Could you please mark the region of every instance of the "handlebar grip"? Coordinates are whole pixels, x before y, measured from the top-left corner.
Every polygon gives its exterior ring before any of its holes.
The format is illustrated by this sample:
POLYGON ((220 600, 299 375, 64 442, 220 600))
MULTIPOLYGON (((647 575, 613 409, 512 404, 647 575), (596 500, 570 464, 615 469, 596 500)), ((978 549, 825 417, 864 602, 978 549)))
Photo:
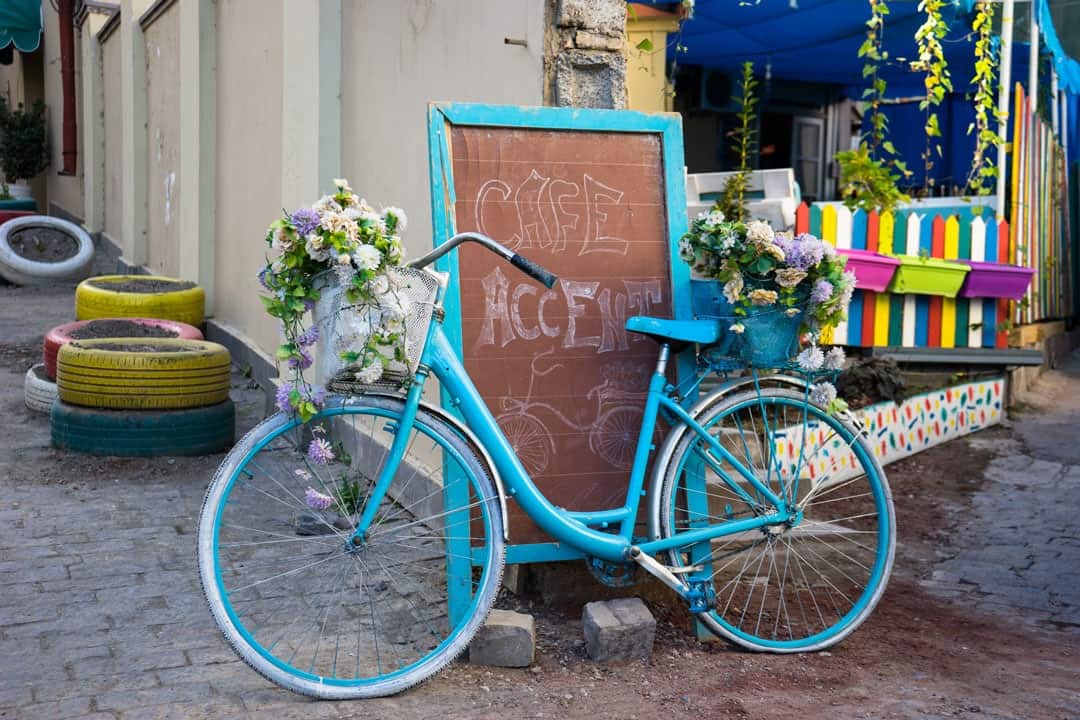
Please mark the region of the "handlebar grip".
POLYGON ((558 282, 558 277, 537 264, 519 254, 514 254, 509 261, 520 270, 543 284, 548 288, 552 288, 558 282))

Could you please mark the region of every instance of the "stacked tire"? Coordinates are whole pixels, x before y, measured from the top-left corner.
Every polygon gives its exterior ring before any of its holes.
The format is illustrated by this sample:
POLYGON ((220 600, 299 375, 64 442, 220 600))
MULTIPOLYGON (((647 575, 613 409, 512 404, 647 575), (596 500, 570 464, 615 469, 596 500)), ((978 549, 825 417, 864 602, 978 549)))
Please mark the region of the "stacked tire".
POLYGON ((13 216, 0 222, 0 276, 9 282, 19 285, 37 285, 83 278, 88 274, 93 261, 94 247, 92 239, 81 227, 63 219, 41 215, 13 216), (53 242, 42 241, 40 237, 27 241, 21 234, 46 231, 53 242))
POLYGON ((57 401, 52 408, 52 442, 57 447, 100 455, 142 456, 165 455, 201 455, 225 450, 232 445, 235 431, 235 408, 229 397, 230 361, 228 350, 214 343, 180 338, 118 338, 72 341, 60 347, 57 356, 57 401))
POLYGON ((203 321, 203 291, 192 283, 152 276, 106 276, 83 281, 76 290, 76 321, 52 329, 45 338, 43 372, 53 371, 57 398, 51 407, 52 442, 55 447, 98 455, 132 456, 201 455, 227 450, 235 441, 235 408, 229 397, 231 360, 227 348, 204 340, 195 326, 203 321), (110 329, 130 336, 107 337, 110 329))

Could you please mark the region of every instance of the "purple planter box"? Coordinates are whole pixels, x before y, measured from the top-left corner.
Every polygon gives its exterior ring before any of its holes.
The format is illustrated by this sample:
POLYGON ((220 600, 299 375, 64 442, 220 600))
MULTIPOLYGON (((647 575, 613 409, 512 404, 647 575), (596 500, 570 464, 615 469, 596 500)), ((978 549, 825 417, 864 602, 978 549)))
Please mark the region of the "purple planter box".
POLYGON ((1023 297, 1034 275, 1035 269, 1005 264, 973 261, 962 261, 972 268, 967 275, 959 296, 969 298, 1004 298, 1018 300, 1023 297))
POLYGON ((901 263, 897 259, 871 251, 855 249, 838 249, 838 253, 848 256, 846 269, 853 271, 856 277, 856 288, 877 292, 883 292, 891 281, 897 266, 901 263))

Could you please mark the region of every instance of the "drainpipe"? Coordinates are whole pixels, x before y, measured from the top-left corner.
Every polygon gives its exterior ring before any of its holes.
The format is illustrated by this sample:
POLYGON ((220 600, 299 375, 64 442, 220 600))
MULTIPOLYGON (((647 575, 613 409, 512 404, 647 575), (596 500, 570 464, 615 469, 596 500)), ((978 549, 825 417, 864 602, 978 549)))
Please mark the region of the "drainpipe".
POLYGON ((997 171, 996 204, 997 218, 1002 220, 1005 216, 1006 178, 1008 157, 1006 147, 1010 101, 1014 6, 1014 0, 1004 0, 1001 25, 1000 64, 998 106, 998 134, 1001 140, 997 148, 997 171))
POLYGON ((58 0, 58 12, 60 51, 60 57, 63 105, 62 112, 62 165, 61 174, 75 175, 77 166, 77 140, 74 51, 74 0, 58 0))

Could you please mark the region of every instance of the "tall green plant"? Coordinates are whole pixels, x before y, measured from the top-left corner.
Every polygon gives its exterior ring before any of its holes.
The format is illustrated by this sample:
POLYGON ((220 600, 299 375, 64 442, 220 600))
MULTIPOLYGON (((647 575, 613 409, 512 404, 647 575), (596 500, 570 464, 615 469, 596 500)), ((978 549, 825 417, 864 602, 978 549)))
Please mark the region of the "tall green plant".
POLYGON ((750 161, 756 147, 757 98, 754 91, 758 84, 753 75, 753 63, 748 61, 743 64, 740 88, 738 124, 732 135, 737 148, 739 163, 736 173, 729 178, 716 205, 730 221, 744 221, 747 217, 745 197, 751 171, 750 161))
POLYGON ((975 35, 974 58, 975 74, 971 81, 975 87, 974 103, 975 121, 968 126, 967 133, 975 135, 975 149, 969 174, 965 184, 967 193, 977 195, 987 195, 994 191, 994 184, 998 175, 998 168, 990 153, 991 149, 1001 143, 1002 139, 991 124, 1000 120, 994 97, 994 84, 996 68, 995 57, 992 48, 992 27, 994 15, 994 5, 988 0, 977 0, 971 29, 975 35))
POLYGON ((886 82, 879 74, 880 64, 888 59, 888 53, 882 49, 884 19, 889 13, 888 0, 869 0, 871 15, 866 24, 866 37, 858 52, 858 57, 864 58, 863 77, 870 82, 862 97, 866 105, 863 131, 858 149, 839 152, 836 157, 841 169, 840 184, 841 197, 849 208, 861 208, 868 212, 874 210, 884 211, 893 209, 899 203, 911 199, 898 189, 897 180, 911 175, 892 142, 887 140, 887 118, 881 110, 885 98, 886 82))
POLYGON ((45 105, 41 100, 35 101, 28 112, 21 103, 12 111, 5 100, 0 99, 0 167, 3 171, 5 183, 31 179, 48 166, 48 155, 46 142, 45 105))
POLYGON ((942 103, 947 93, 952 91, 951 77, 941 43, 949 30, 942 14, 942 8, 947 4, 946 0, 921 0, 918 7, 919 11, 924 13, 925 19, 915 34, 919 57, 911 66, 913 70, 925 72, 924 83, 926 94, 918 107, 926 112, 925 131, 925 147, 922 157, 924 161, 926 187, 928 191, 935 184, 929 173, 934 167, 933 156, 942 157, 941 141, 932 139, 942 137, 938 117, 934 109, 942 103))

